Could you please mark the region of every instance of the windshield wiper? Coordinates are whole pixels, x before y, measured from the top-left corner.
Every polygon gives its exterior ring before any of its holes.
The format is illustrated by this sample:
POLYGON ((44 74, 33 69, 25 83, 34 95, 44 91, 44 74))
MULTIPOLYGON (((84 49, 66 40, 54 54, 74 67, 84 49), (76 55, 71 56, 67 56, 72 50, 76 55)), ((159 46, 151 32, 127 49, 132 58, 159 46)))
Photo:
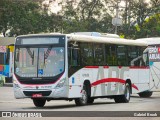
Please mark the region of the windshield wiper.
POLYGON ((52 49, 52 47, 51 47, 47 49, 46 54, 44 50, 44 63, 45 65, 45 61, 48 57, 52 49))
POLYGON ((32 53, 30 49, 31 48, 26 48, 28 53, 32 59, 32 66, 34 62, 34 50, 32 55, 32 53))

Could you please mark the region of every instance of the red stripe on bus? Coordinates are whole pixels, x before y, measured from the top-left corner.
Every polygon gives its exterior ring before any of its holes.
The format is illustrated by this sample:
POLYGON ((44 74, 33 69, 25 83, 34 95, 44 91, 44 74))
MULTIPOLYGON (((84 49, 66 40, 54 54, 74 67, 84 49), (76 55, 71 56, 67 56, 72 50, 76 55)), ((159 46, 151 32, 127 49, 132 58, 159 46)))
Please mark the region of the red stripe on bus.
POLYGON ((120 68, 122 68, 122 66, 117 66, 120 68))
MULTIPOLYGON (((126 81, 122 79, 116 78, 104 78, 106 79, 102 79, 92 83, 91 86, 91 87, 96 86, 103 83, 110 82, 117 82, 125 84, 126 81)), ((133 84, 132 83, 132 87, 136 89, 137 91, 138 89, 138 87, 133 84)))
POLYGON ((86 66, 83 68, 99 68, 99 66, 86 66))
POLYGON ((103 68, 109 68, 109 66, 103 66, 103 68))
POLYGON ((132 87, 136 89, 137 91, 138 89, 138 87, 136 85, 132 84, 132 87))
MULTIPOLYGON (((133 69, 149 69, 149 67, 147 66, 131 66, 128 68, 133 69)), ((83 68, 99 68, 101 66, 86 66, 83 68)), ((109 68, 109 66, 103 66, 103 68, 109 68)), ((123 66, 118 66, 117 67, 121 69, 123 66)), ((124 67, 128 67, 126 66, 124 66, 124 67)))
MULTIPOLYGON (((83 68, 99 68, 101 66, 86 66, 83 68)), ((103 66, 103 68, 109 68, 109 66, 103 66)))

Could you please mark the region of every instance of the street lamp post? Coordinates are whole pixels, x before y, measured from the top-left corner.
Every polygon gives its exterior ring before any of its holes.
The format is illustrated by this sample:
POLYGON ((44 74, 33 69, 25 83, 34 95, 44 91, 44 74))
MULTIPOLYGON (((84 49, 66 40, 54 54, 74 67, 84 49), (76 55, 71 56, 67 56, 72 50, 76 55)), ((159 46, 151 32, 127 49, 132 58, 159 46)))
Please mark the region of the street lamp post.
MULTIPOLYGON (((122 0, 118 0, 116 6, 116 18, 118 18, 119 10, 119 4, 121 1, 122 0)), ((118 27, 116 23, 115 28, 115 34, 117 34, 117 27, 118 27)))
POLYGON ((114 6, 109 6, 111 7, 115 9, 116 9, 116 16, 112 19, 112 23, 115 27, 115 34, 117 34, 118 29, 118 25, 119 27, 122 23, 122 21, 119 17, 119 7, 120 9, 119 4, 121 1, 122 0, 117 0, 116 5, 114 6))

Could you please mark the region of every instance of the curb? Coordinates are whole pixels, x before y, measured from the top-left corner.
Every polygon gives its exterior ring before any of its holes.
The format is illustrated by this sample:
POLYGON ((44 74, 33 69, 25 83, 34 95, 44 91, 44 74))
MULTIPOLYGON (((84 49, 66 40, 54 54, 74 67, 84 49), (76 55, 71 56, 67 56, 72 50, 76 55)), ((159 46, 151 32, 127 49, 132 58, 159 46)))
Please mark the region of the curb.
POLYGON ((5 82, 4 87, 13 87, 13 83, 6 83, 5 82))

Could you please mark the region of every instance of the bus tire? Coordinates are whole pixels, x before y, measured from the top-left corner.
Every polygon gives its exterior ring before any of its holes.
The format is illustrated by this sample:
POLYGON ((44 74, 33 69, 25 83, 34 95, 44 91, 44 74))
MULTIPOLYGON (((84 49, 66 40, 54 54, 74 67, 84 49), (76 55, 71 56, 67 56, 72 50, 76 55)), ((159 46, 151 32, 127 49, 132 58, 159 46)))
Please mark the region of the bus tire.
POLYGON ((149 91, 145 91, 147 92, 143 92, 139 93, 139 96, 143 98, 147 98, 151 97, 153 92, 149 91))
POLYGON ((38 99, 33 99, 33 102, 36 107, 44 107, 44 106, 46 102, 46 100, 44 99, 40 99, 36 98, 38 99))
POLYGON ((92 104, 94 102, 94 98, 89 97, 87 101, 88 104, 92 104))
POLYGON ((115 102, 118 103, 128 103, 130 101, 130 97, 131 91, 130 86, 127 82, 125 85, 125 88, 124 95, 118 95, 114 97, 115 102))
POLYGON ((83 86, 82 93, 82 97, 80 98, 76 98, 75 101, 76 105, 79 106, 83 106, 87 104, 88 99, 88 95, 86 87, 87 86, 83 86))

